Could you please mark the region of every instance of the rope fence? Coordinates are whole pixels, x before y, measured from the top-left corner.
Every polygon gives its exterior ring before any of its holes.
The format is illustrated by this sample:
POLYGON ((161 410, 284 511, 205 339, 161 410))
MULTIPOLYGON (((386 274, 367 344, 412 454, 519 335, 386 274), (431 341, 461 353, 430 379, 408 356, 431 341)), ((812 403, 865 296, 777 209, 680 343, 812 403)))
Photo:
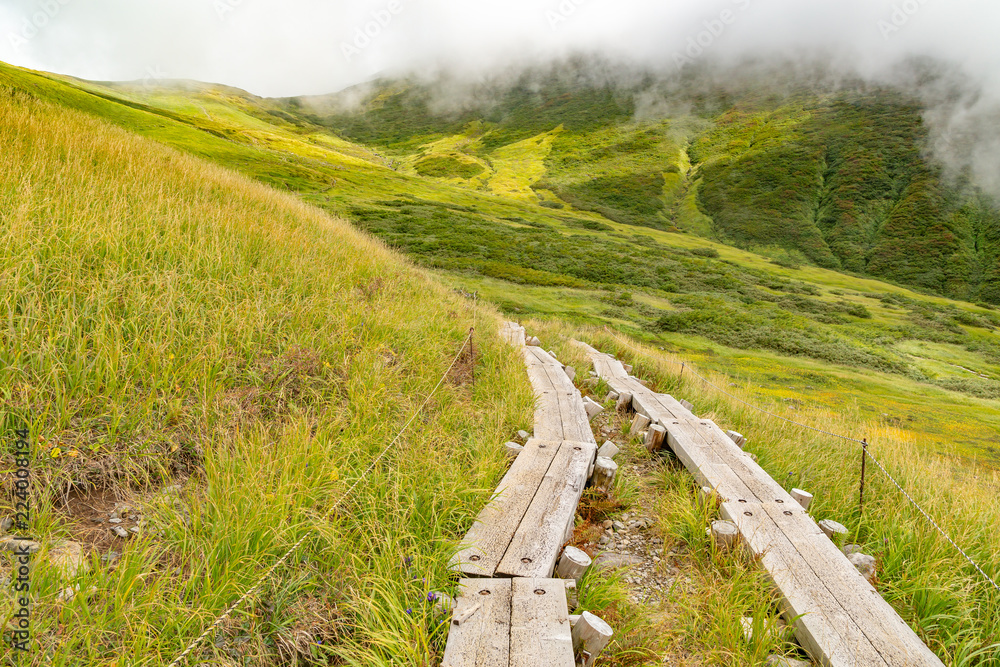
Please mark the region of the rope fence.
MULTIPOLYGON (((260 576, 257 582, 245 592, 220 615, 171 662, 167 667, 178 667, 194 649, 250 597, 257 592, 277 569, 311 536, 313 531, 309 530, 260 576)), ((472 342, 475 329, 471 328, 460 349, 436 385, 397 434, 330 509, 323 520, 327 520, 353 492, 357 487, 390 451, 440 388, 466 349, 472 342)))
MULTIPOLYGON (((690 364, 667 359, 666 362, 681 366, 681 378, 686 370, 707 385, 722 394, 754 410, 798 427, 856 444, 862 445, 862 457, 870 458, 885 476, 920 513, 945 539, 993 588, 1000 592, 1000 585, 963 549, 940 526, 888 471, 885 467, 869 450, 869 444, 866 439, 860 440, 801 423, 767 410, 730 393, 709 380, 695 370, 690 364)), ((604 330, 620 343, 634 350, 636 349, 631 343, 621 338, 609 329, 604 330)), ((862 472, 862 489, 864 481, 862 472)))

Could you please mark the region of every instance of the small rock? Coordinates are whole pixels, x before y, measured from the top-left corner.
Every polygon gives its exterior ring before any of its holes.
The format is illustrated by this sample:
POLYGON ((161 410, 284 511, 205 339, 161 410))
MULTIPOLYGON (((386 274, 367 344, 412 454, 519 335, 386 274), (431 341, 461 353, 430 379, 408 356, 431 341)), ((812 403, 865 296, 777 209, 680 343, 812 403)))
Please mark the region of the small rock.
POLYGON ((610 541, 609 537, 606 535, 602 535, 599 539, 599 544, 603 545, 607 545, 610 541))
POLYGON ((518 436, 521 440, 526 441, 530 438, 530 434, 526 431, 520 429, 517 433, 518 436))
POLYGON ((119 552, 113 551, 109 551, 101 556, 101 561, 105 563, 114 563, 120 556, 119 552))
POLYGON ((82 571, 87 571, 89 567, 83 554, 81 543, 70 541, 62 541, 57 543, 48 551, 47 558, 48 562, 59 571, 60 575, 65 579, 70 579, 82 571))
POLYGON ((605 529, 609 529, 613 527, 613 521, 609 519, 607 520, 606 520, 602 523, 602 527, 605 529))
POLYGON ((38 552, 41 548, 41 544, 35 541, 29 540, 17 540, 12 536, 6 536, 0 540, 0 550, 3 550, 14 553, 25 550, 29 553, 33 554, 38 552))
POLYGON ((872 556, 861 553, 853 553, 848 557, 851 563, 856 567, 859 572, 867 581, 871 582, 875 574, 876 568, 876 559, 872 556))
POLYGON ((120 526, 114 526, 111 531, 120 538, 125 539, 129 538, 129 533, 125 529, 120 526))
POLYGON ((861 552, 862 548, 860 545, 854 544, 846 544, 842 549, 843 554, 849 557, 850 555, 861 552))
POLYGON ((740 620, 741 625, 745 641, 751 642, 753 637, 753 627, 754 619, 751 617, 742 617, 740 620))
POLYGON ((625 530, 625 525, 620 521, 613 521, 613 529, 616 531, 621 531, 625 530))
POLYGON ((120 524, 122 523, 122 519, 118 518, 109 518, 109 523, 114 524, 120 524))
POLYGON ((13 526, 14 521, 12 517, 8 516, 0 520, 0 533, 6 533, 10 531, 13 526))
POLYGON ((141 532, 141 528, 137 525, 135 526, 134 526, 129 529, 132 533, 137 535, 141 532))
POLYGON ((804 661, 792 658, 775 655, 771 655, 767 659, 765 664, 769 667, 811 667, 812 663, 808 661, 804 661))

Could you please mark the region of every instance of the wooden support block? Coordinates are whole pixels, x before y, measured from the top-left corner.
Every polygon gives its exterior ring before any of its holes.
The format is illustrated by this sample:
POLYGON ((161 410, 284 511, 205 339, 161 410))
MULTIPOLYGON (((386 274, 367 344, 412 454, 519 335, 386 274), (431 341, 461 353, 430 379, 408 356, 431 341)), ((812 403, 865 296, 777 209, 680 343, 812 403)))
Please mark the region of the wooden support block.
POLYGON ((532 336, 526 339, 526 346, 536 347, 540 347, 540 340, 536 336, 532 336))
POLYGON ((592 421, 595 417, 603 412, 604 408, 599 404, 588 397, 583 398, 584 407, 589 419, 592 421))
POLYGON ((725 432, 733 441, 736 445, 742 448, 744 447, 746 441, 745 437, 741 434, 734 431, 730 430, 725 432))
POLYGON ((662 448, 666 434, 666 429, 662 426, 658 424, 651 424, 648 428, 645 440, 645 446, 649 452, 655 452, 662 448))
POLYGON ((504 444, 505 452, 510 458, 515 459, 523 450, 523 446, 517 443, 509 441, 504 444))
POLYGON ((682 399, 680 400, 679 401, 680 405, 689 411, 693 411, 693 404, 692 404, 686 400, 682 399))
POLYGON ((575 625, 572 626, 572 636, 573 650, 579 662, 582 667, 591 667, 612 638, 613 632, 609 625, 597 616, 585 611, 575 625))
POLYGON ((577 581, 574 579, 565 579, 564 581, 567 603, 568 612, 576 609, 579 605, 577 587, 577 581))
POLYGON ((620 398, 620 393, 612 389, 607 395, 604 400, 605 402, 616 401, 620 398))
POLYGON ((631 426, 630 433, 633 436, 639 433, 648 427, 651 421, 649 417, 641 414, 637 413, 633 419, 631 426))
POLYGON ((633 366, 629 364, 625 364, 623 363, 622 365, 626 372, 630 374, 633 370, 633 366))
POLYGON ((592 478, 592 483, 594 487, 606 493, 610 493, 613 487, 613 483, 617 472, 618 466, 612 459, 604 457, 598 457, 595 464, 592 478))
POLYGON ((510 579, 462 579, 453 617, 452 623, 441 667, 467 667, 471 665, 494 666, 509 665, 511 636, 511 597, 512 587, 510 579), (461 618, 457 625, 453 622, 461 618))
POLYGON ((794 487, 789 494, 801 505, 803 509, 808 510, 809 507, 813 499, 813 495, 803 490, 794 487))
MULTIPOLYGON (((572 631, 568 616, 564 582, 557 579, 517 578, 512 580, 512 589, 510 615, 510 636, 509 667, 574 667, 572 631)), ((481 664, 493 667, 493 663, 476 663, 476 667, 481 664)), ((465 667, 474 667, 472 662, 465 667)))
POLYGON ((566 374, 571 382, 575 380, 576 372, 574 367, 570 366, 563 366, 563 369, 566 374))
POLYGON ((575 626, 579 621, 581 617, 582 616, 578 614, 576 615, 571 614, 570 616, 569 614, 569 619, 571 626, 575 626))
POLYGON ((550 350, 547 353, 554 359, 558 358, 554 351, 550 350))
POLYGON ((720 520, 713 521, 709 532, 718 547, 724 549, 729 549, 737 544, 739 537, 739 532, 736 524, 730 521, 720 520))
POLYGON ((575 581, 580 579, 591 564, 592 560, 588 554, 579 548, 571 546, 566 546, 556 568, 557 576, 563 579, 571 579, 575 581))
POLYGON ((598 449, 597 456, 612 459, 621 451, 612 441, 607 441, 598 449))
POLYGON ((848 532, 847 528, 838 522, 827 519, 819 522, 819 526, 824 533, 832 540, 836 541, 836 536, 846 536, 848 532))
POLYGON ((616 408, 617 412, 624 412, 632 408, 632 401, 633 397, 631 393, 626 391, 622 391, 617 399, 616 408))

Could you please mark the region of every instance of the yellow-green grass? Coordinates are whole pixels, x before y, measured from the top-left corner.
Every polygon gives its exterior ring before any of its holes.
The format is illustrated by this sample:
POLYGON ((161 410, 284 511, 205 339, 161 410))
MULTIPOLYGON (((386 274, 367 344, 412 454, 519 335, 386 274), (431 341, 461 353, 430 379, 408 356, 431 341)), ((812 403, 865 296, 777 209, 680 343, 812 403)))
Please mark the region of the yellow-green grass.
MULTIPOLYGON (((816 495, 809 513, 818 520, 831 517, 849 528, 848 542, 859 544, 879 561, 876 587, 947 665, 1000 665, 1000 595, 931 525, 869 461, 863 514, 857 507, 861 452, 860 446, 811 431, 753 410, 732 397, 756 404, 763 402, 752 386, 698 367, 721 391, 707 386, 690 373, 680 374, 680 357, 599 328, 573 327, 553 321, 531 320, 528 327, 553 346, 563 361, 580 369, 589 367, 581 352, 567 343, 569 338, 578 337, 633 364, 635 375, 651 380, 655 389, 692 401, 696 413, 748 437, 747 450, 757 455, 762 466, 783 486, 804 488, 816 495)), ((924 509, 995 579, 1000 575, 1000 537, 994 529, 1000 520, 1000 505, 996 501, 1000 478, 997 469, 966 465, 955 468, 952 461, 929 452, 907 432, 869 416, 849 405, 836 412, 804 406, 791 412, 777 402, 763 403, 764 407, 802 423, 836 433, 867 433, 871 452, 924 509)), ((707 637, 725 636, 725 628, 736 626, 725 615, 770 615, 770 602, 759 599, 757 608, 733 604, 730 586, 713 593, 708 586, 709 601, 697 603, 721 616, 696 626, 707 637)), ((662 520, 678 539, 706 553, 676 500, 664 499, 662 520)), ((684 491, 666 470, 665 486, 684 491)), ((684 495, 690 503, 693 480, 684 495)))
POLYGON ((489 190, 500 195, 532 202, 537 202, 537 196, 531 188, 532 184, 540 180, 545 172, 544 162, 550 151, 554 139, 562 130, 561 126, 549 132, 501 147, 490 156, 495 173, 489 181, 489 190))
MULTIPOLYGON (((308 535, 301 549, 194 654, 190 664, 249 665, 300 664, 429 665, 440 655, 443 633, 425 596, 451 586, 445 567, 452 549, 490 494, 505 465, 498 443, 531 422, 531 395, 519 356, 496 338, 497 313, 448 292, 437 280, 340 220, 253 181, 89 117, 5 88, 0 95, 0 421, 4 439, 4 486, 12 481, 12 429, 27 424, 34 444, 31 534, 47 546, 90 517, 68 517, 61 506, 68 489, 104 488, 142 508, 147 522, 142 535, 116 544, 122 556, 113 567, 92 555, 89 572, 63 582, 40 554, 34 567, 31 651, 21 665, 166 665, 295 541, 308 535), (437 383, 476 321, 476 385, 471 385, 466 357, 393 449, 331 516, 334 504, 390 441, 437 383), (183 487, 178 506, 164 500, 157 488, 179 482, 183 487), (55 598, 69 584, 83 591, 68 603, 55 598)), ((7 620, 15 610, 13 597, 2 595, 0 613, 7 620)))

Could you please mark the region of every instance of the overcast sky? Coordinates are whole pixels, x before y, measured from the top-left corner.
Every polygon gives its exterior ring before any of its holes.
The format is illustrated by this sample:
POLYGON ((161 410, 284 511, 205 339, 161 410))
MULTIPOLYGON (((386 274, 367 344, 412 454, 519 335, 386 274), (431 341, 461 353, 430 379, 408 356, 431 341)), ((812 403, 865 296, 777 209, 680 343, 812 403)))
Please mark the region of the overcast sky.
POLYGON ((688 61, 710 60, 732 63, 748 56, 780 55, 803 61, 818 54, 835 69, 882 83, 906 83, 894 80, 899 62, 914 56, 929 56, 954 68, 946 83, 962 85, 942 96, 937 90, 915 89, 926 101, 932 151, 955 172, 971 166, 977 181, 1000 199, 1000 2, 994 0, 359 0, 0 0, 0 61, 97 80, 188 79, 229 84, 266 97, 332 93, 381 73, 432 72, 445 68, 471 76, 582 51, 596 52, 669 71, 688 61))
POLYGON ((225 83, 270 96, 333 92, 383 71, 458 66, 473 71, 499 63, 555 56, 574 50, 595 50, 667 66, 682 57, 739 57, 743 54, 825 48, 846 64, 875 75, 908 54, 927 54, 955 62, 990 89, 1000 90, 1000 5, 991 0, 535 0, 0 0, 0 61, 97 80, 127 80, 154 77, 185 78, 225 83))

